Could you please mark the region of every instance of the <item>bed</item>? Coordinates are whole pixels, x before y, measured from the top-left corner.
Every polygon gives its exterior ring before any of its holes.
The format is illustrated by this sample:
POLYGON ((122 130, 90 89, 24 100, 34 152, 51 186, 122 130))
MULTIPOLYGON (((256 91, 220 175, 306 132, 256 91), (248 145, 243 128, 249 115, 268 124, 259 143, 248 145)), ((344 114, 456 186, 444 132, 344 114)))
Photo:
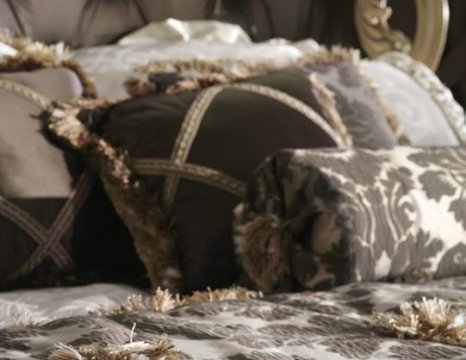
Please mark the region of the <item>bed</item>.
POLYGON ((413 40, 390 26, 391 9, 385 1, 360 0, 342 5, 342 14, 349 11, 354 19, 339 35, 325 30, 325 21, 310 16, 333 12, 318 1, 220 1, 69 1, 5 1, 0 1, 0 26, 17 35, 0 33, 0 101, 3 105, 0 128, 0 230, 0 359, 102 360, 107 359, 295 359, 466 359, 466 299, 464 174, 466 131, 464 110, 435 75, 446 46, 450 8, 447 0, 417 0, 408 7, 419 15, 413 40), (318 43, 349 42, 354 35, 368 60, 357 50, 318 43), (321 34, 321 38, 307 39, 309 33, 321 34), (70 53, 58 40, 74 48, 70 53))

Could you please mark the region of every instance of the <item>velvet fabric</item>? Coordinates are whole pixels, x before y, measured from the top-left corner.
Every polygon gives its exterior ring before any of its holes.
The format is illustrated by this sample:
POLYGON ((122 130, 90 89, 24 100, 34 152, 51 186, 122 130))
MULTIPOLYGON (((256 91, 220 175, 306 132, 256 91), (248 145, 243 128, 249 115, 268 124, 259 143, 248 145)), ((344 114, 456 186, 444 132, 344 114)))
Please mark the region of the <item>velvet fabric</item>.
MULTIPOLYGON (((328 110, 320 100, 318 91, 310 80, 309 75, 297 69, 288 69, 251 79, 245 82, 215 88, 221 90, 211 101, 207 107, 187 158, 187 164, 200 165, 220 172, 244 183, 256 165, 267 156, 281 148, 296 147, 306 148, 321 147, 336 147, 336 141, 318 124, 286 104, 267 95, 254 93, 234 86, 252 85, 279 92, 303 104, 306 109, 317 112, 327 127, 329 119, 328 110)), ((189 292, 206 288, 227 286, 235 282, 237 277, 232 235, 232 209, 241 200, 240 196, 209 185, 201 181, 194 181, 182 177, 171 209, 164 209, 170 214, 178 244, 179 262, 184 279, 185 291, 189 292)), ((150 160, 170 159, 176 140, 184 119, 193 109, 193 104, 204 93, 214 88, 207 88, 201 92, 189 92, 178 95, 148 95, 121 102, 111 107, 95 127, 102 133, 105 139, 115 146, 128 151, 136 166, 141 159, 150 160)), ((150 191, 161 199, 166 183, 165 177, 141 172, 150 191)))

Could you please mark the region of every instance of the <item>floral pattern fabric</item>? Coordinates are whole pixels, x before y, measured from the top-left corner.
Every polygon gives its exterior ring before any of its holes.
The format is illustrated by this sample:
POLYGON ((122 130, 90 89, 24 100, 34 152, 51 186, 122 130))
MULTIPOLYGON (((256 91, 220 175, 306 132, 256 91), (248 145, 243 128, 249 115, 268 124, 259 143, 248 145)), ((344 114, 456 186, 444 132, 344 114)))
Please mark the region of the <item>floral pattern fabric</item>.
POLYGON ((466 148, 448 148, 420 149, 400 147, 392 150, 307 150, 283 151, 269 159, 256 172, 250 182, 248 199, 238 210, 237 228, 239 241, 258 241, 254 237, 244 238, 243 230, 250 219, 258 214, 275 215, 292 235, 293 242, 289 257, 291 279, 299 289, 321 289, 356 281, 402 280, 411 282, 466 274, 466 148))
POLYGON ((458 277, 421 284, 355 283, 324 292, 309 292, 274 295, 258 300, 241 301, 237 300, 189 305, 164 313, 141 311, 99 316, 94 314, 86 315, 81 314, 33 325, 20 325, 0 330, 0 358, 6 360, 33 359, 46 359, 56 343, 60 342, 77 346, 88 344, 111 345, 129 343, 132 326, 136 324, 133 341, 153 341, 165 336, 179 351, 181 359, 212 360, 281 360, 402 359, 407 360, 430 359, 466 359, 466 348, 406 339, 396 339, 375 325, 372 319, 372 312, 394 310, 403 302, 419 300, 423 297, 440 297, 450 301, 456 306, 464 306, 466 299, 466 277, 458 277))

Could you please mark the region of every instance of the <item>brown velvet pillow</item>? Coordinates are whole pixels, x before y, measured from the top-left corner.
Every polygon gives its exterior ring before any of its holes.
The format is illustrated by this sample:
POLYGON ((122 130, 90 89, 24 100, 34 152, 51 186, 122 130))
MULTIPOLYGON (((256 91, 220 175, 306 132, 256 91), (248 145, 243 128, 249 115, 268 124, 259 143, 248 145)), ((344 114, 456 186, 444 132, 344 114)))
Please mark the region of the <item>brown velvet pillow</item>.
POLYGON ((0 289, 23 287, 71 284, 100 280, 113 281, 128 281, 138 285, 146 285, 143 268, 135 253, 131 238, 125 226, 116 215, 99 182, 74 154, 62 150, 50 141, 43 133, 42 113, 49 100, 80 96, 83 92, 83 87, 77 75, 68 68, 59 67, 42 69, 26 72, 0 72, 0 154, 0 289))
POLYGON ((232 78, 241 79, 254 74, 258 75, 288 67, 302 70, 304 76, 312 71, 317 81, 315 85, 324 84, 323 92, 330 90, 335 100, 337 110, 355 147, 374 149, 383 148, 391 148, 399 144, 407 144, 406 138, 399 131, 398 120, 393 112, 380 96, 370 77, 366 73, 358 51, 335 46, 330 49, 322 48, 321 50, 305 53, 300 58, 274 62, 272 61, 251 63, 231 60, 215 61, 196 60, 192 61, 155 61, 139 66, 135 70, 148 75, 146 79, 129 79, 126 83, 128 92, 133 95, 151 92, 158 93, 165 92, 178 93, 210 83, 221 83, 232 78), (171 73, 171 83, 167 83, 167 75, 171 73), (179 77, 174 77, 175 72, 179 77), (165 73, 165 78, 160 76, 165 73))
MULTIPOLYGON (((232 211, 243 195, 244 183, 255 166, 269 154, 281 148, 296 147, 307 148, 344 146, 343 134, 337 132, 344 129, 334 106, 333 100, 321 86, 316 86, 312 74, 301 69, 286 69, 238 82, 208 87, 208 83, 196 83, 201 90, 185 92, 181 94, 149 95, 137 97, 111 106, 99 120, 88 125, 103 136, 111 144, 127 151, 132 159, 134 169, 141 175, 150 192, 154 194, 171 220, 177 243, 179 263, 183 277, 184 291, 189 292, 208 287, 220 287, 230 285, 238 279, 232 237, 232 211)), ((159 85, 163 82, 169 83, 178 75, 168 74, 155 79, 159 85)))

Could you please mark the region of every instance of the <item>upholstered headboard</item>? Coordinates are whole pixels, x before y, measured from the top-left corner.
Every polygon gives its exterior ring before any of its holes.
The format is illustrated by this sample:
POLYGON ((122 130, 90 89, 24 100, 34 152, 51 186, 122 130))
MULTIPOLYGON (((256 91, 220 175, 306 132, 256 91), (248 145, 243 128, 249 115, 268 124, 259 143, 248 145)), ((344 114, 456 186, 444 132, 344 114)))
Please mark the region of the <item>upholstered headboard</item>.
POLYGON ((88 46, 108 43, 125 33, 142 26, 147 22, 161 20, 171 16, 183 19, 201 19, 206 17, 207 6, 208 0, 169 0, 49 0, 0 0, 0 24, 16 33, 21 33, 37 40, 48 43, 63 41, 74 47, 88 46))
POLYGON ((182 19, 218 19, 238 23, 246 29, 254 40, 263 40, 273 37, 280 37, 294 40, 306 37, 312 37, 323 43, 339 43, 363 48, 369 56, 373 56, 392 49, 403 50, 435 69, 438 65, 445 46, 449 16, 447 0, 392 0, 390 4, 398 7, 402 6, 405 16, 403 30, 411 33, 412 42, 400 32, 392 30, 388 22, 392 12, 386 0, 189 0, 0 0, 0 27, 6 27, 17 33, 48 43, 63 41, 74 47, 91 46, 112 42, 120 36, 149 22, 162 20, 171 17, 182 19), (415 20, 416 12, 418 13, 417 26, 415 20))

